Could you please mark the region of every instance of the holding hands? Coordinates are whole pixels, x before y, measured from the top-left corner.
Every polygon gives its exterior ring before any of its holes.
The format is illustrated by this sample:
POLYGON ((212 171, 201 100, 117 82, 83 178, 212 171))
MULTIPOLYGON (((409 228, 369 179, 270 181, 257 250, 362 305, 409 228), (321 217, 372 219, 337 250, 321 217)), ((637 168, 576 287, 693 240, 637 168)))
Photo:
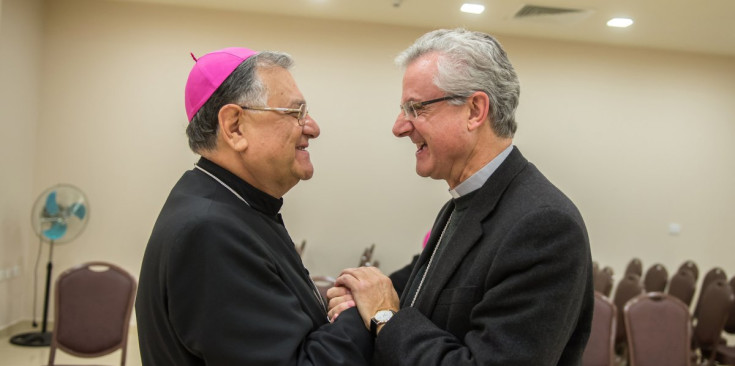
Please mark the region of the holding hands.
POLYGON ((356 305, 361 316, 367 328, 370 329, 371 318, 380 310, 390 310, 396 313, 399 309, 399 298, 392 284, 391 280, 375 267, 345 268, 336 280, 335 285, 326 292, 329 300, 329 308, 328 315, 332 322, 343 311, 356 305))

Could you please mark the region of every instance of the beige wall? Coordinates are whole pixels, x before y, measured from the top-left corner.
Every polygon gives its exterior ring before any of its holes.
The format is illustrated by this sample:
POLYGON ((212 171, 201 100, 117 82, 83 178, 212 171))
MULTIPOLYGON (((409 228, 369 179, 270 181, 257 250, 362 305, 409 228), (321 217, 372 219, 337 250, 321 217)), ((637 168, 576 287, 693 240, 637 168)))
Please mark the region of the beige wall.
MULTIPOLYGON (((373 242, 383 270, 392 271, 405 264, 418 249, 441 204, 449 198, 444 183, 416 177, 412 143, 393 137, 390 130, 398 109, 401 72, 391 63, 394 56, 427 29, 262 16, 244 13, 84 0, 56 0, 45 3, 40 105, 37 130, 24 124, 22 137, 5 148, 6 156, 21 157, 15 170, 25 180, 9 182, 4 171, 2 185, 13 187, 13 206, 2 206, 3 223, 0 250, 15 248, 12 238, 22 238, 24 263, 30 263, 36 244, 26 216, 34 198, 48 186, 64 181, 82 187, 91 202, 89 225, 79 239, 57 248, 55 266, 60 270, 91 259, 112 260, 137 275, 147 238, 167 193, 183 171, 190 168, 197 158, 186 147, 183 87, 193 61, 190 56, 233 45, 288 51, 297 60, 293 72, 323 133, 310 147, 316 170, 313 180, 301 183, 286 195, 283 215, 294 241, 308 240, 305 263, 313 274, 336 274, 342 267, 355 265, 362 250, 373 242)), ((577 203, 587 222, 595 259, 621 273, 631 256, 640 256, 646 267, 660 261, 672 270, 686 259, 695 259, 703 270, 720 264, 733 276, 735 268, 726 258, 733 240, 728 226, 735 221, 735 173, 732 169, 735 145, 735 59, 731 58, 500 36, 521 77, 522 93, 516 142, 526 156, 577 203), (675 237, 666 232, 671 221, 681 224, 682 233, 675 237)), ((16 105, 35 105, 32 92, 26 97, 12 94, 16 105)), ((2 84, 3 103, 13 90, 2 84)), ((0 291, 0 305, 8 302, 8 295, 0 291)), ((38 47, 30 47, 23 52, 37 54, 38 47)), ((3 8, 3 29, 9 16, 3 8)), ((3 111, 3 127, 10 122, 3 111)))
MULTIPOLYGON (((31 0, 5 0, 0 3, 0 134, 2 142, 0 146, 0 214, 0 272, 17 266, 25 272, 31 251, 35 254, 37 246, 30 228, 30 205, 34 198, 33 181, 34 156, 37 152, 35 135, 41 106, 39 95, 40 78, 42 13, 41 1, 31 0)), ((30 317, 27 313, 29 294, 29 276, 23 275, 0 281, 0 329, 23 317, 30 317)))

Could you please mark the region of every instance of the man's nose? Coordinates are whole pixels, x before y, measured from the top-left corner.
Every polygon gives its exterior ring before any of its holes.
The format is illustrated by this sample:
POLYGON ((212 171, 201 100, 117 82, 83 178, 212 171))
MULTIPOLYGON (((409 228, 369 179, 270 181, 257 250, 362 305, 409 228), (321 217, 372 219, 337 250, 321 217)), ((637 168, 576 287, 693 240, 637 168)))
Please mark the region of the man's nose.
POLYGON ((413 124, 406 118, 404 112, 399 112, 393 127, 392 130, 393 134, 397 137, 404 137, 408 135, 413 129, 413 124))
POLYGON ((310 114, 307 114, 304 121, 305 123, 303 127, 303 134, 305 134, 311 137, 312 138, 317 138, 320 134, 320 128, 316 121, 312 118, 310 114))

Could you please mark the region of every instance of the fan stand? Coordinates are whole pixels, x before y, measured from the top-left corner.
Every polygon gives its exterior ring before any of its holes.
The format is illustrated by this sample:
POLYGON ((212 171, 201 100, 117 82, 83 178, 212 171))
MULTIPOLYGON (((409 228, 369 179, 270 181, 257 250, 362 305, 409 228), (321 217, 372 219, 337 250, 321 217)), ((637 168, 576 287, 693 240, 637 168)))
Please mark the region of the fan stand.
MULTIPOLYGON (((20 346, 35 347, 40 347, 49 346, 51 343, 52 333, 47 330, 48 311, 49 301, 50 284, 52 269, 52 258, 54 243, 51 239, 50 244, 47 268, 44 303, 44 307, 42 324, 42 328, 41 332, 33 332, 25 333, 13 336, 10 340, 10 343, 20 346)), ((34 322, 34 328, 36 325, 34 322)))

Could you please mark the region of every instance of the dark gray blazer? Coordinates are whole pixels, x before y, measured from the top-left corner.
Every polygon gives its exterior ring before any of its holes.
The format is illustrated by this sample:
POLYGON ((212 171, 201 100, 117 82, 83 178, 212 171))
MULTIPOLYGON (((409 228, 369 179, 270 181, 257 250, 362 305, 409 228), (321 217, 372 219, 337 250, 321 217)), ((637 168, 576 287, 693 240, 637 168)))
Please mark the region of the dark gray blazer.
MULTIPOLYGON (((479 191, 439 261, 432 264, 414 307, 410 307, 411 299, 401 298, 401 309, 383 328, 376 341, 375 365, 534 365, 579 365, 590 331, 594 300, 589 241, 582 217, 572 202, 554 186, 515 148, 479 191)), ((430 239, 411 275, 407 288, 420 279, 416 275, 417 268, 429 259, 453 206, 450 200, 441 210, 434 225, 430 239)))

